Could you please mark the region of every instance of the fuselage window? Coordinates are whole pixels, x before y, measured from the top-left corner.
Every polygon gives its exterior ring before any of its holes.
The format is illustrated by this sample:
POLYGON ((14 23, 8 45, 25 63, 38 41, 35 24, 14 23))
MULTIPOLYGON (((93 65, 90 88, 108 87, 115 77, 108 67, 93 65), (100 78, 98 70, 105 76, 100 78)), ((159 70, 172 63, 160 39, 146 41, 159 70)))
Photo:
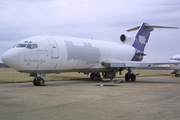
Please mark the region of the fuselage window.
POLYGON ((26 47, 27 44, 18 44, 19 45, 15 46, 19 48, 26 47))

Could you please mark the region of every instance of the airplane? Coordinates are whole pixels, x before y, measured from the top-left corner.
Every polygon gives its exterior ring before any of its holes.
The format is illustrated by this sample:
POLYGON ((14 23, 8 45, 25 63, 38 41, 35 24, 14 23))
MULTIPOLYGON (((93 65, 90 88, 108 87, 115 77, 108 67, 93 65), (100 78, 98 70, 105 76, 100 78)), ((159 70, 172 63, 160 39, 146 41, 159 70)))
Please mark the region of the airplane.
POLYGON ((148 63, 142 62, 144 54, 144 49, 149 38, 150 32, 154 30, 153 28, 167 28, 178 29, 178 27, 171 27, 150 25, 146 23, 142 23, 140 26, 127 30, 128 32, 138 30, 138 31, 134 38, 128 35, 124 34, 120 35, 120 43, 111 42, 96 40, 86 39, 71 37, 64 36, 44 35, 36 36, 27 38, 20 41, 12 48, 3 54, 2 61, 7 65, 11 67, 20 72, 28 73, 35 78, 33 81, 34 86, 44 86, 46 81, 41 77, 45 77, 47 73, 52 73, 75 72, 89 74, 92 80, 96 78, 101 78, 100 72, 104 78, 110 78, 112 81, 118 71, 121 75, 121 71, 126 70, 128 71, 125 76, 125 81, 136 81, 136 74, 130 69, 136 67, 151 67, 154 63, 148 63))
MULTIPOLYGON (((180 72, 180 54, 178 54, 173 56, 172 56, 169 61, 170 62, 165 62, 153 63, 153 65, 155 65, 157 67, 156 65, 170 65, 168 66, 173 70, 168 73, 171 74, 175 74, 175 77, 180 77, 179 70, 180 72)), ((159 67, 161 66, 157 66, 159 67)))
POLYGON ((180 54, 176 54, 178 55, 174 55, 171 59, 170 58, 169 65, 172 70, 169 74, 175 74, 175 77, 180 77, 179 70, 180 72, 180 66, 179 61, 180 63, 180 54))

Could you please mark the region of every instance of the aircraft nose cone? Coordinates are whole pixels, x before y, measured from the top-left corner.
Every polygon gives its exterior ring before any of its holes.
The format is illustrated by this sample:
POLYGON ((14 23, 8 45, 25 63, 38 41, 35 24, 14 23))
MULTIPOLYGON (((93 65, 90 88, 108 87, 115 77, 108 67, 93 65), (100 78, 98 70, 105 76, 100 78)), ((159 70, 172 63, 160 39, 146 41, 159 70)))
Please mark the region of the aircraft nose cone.
POLYGON ((2 59, 3 62, 10 67, 15 68, 16 68, 16 67, 18 64, 19 58, 19 54, 17 50, 15 49, 11 49, 9 50, 3 54, 1 59, 2 59))

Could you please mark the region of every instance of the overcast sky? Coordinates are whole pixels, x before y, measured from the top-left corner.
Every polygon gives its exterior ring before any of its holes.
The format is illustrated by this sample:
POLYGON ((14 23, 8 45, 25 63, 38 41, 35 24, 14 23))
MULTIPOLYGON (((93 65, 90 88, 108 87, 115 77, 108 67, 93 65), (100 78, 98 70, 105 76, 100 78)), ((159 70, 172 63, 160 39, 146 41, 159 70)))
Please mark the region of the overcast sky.
MULTIPOLYGON (((39 35, 59 35, 86 38, 91 38, 104 41, 120 42, 118 37, 123 33, 129 34, 133 36, 138 31, 134 32, 127 33, 126 30, 140 25, 143 22, 154 25, 162 25, 169 26, 180 27, 180 0, 114 0, 0 0, 0 59, 4 52, 13 47, 14 44, 23 39, 29 37, 39 35)), ((143 61, 168 61, 172 56, 176 54, 180 54, 180 30, 168 29, 155 29, 151 34, 148 44, 146 45, 145 52, 146 56, 143 61)))

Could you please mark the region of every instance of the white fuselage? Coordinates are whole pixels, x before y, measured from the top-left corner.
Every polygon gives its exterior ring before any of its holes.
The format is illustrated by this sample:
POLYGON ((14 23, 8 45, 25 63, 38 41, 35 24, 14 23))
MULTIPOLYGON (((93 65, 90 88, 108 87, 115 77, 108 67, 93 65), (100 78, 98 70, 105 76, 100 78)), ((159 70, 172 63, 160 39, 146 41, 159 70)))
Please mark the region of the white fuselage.
POLYGON ((59 36, 51 36, 45 35, 47 36, 40 36, 32 37, 19 41, 13 48, 8 51, 3 55, 2 60, 8 58, 8 62, 6 59, 7 64, 17 70, 22 72, 35 73, 49 73, 56 72, 54 73, 65 72, 81 72, 88 73, 94 71, 103 71, 104 67, 100 64, 104 61, 102 60, 111 59, 117 59, 123 61, 130 61, 133 57, 135 53, 135 48, 130 45, 118 43, 93 40, 78 38, 59 36), (34 48, 31 46, 36 46, 34 48), (30 46, 30 48, 26 46, 30 46))
POLYGON ((169 64, 171 69, 176 70, 180 70, 180 63, 179 65, 180 59, 180 54, 176 55, 175 55, 170 59, 169 63, 176 63, 177 61, 177 64, 169 64))

